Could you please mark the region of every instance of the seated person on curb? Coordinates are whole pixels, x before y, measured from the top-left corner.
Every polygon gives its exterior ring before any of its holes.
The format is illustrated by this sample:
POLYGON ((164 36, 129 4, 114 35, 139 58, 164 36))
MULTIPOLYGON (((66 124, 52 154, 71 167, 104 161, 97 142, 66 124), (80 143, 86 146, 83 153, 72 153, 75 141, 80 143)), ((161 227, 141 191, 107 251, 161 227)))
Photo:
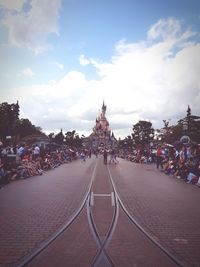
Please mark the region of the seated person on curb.
POLYGON ((6 175, 6 173, 4 169, 4 164, 1 164, 1 160, 0 162, 0 189, 4 187, 2 186, 8 183, 8 181, 6 175))
POLYGON ((186 165, 184 160, 179 160, 177 166, 176 170, 174 174, 175 177, 179 179, 184 179, 185 181, 188 174, 188 169, 186 165))

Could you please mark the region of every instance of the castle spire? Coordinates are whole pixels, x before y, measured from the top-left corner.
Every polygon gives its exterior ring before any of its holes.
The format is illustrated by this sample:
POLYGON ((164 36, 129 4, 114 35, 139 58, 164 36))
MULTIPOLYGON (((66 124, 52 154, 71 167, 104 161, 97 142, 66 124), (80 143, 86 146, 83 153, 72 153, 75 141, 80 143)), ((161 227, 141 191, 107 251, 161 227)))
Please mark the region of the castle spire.
POLYGON ((106 110, 106 106, 104 102, 104 99, 103 99, 102 112, 105 116, 106 110))
POLYGON ((191 109, 189 105, 188 106, 187 113, 187 117, 191 115, 191 109))

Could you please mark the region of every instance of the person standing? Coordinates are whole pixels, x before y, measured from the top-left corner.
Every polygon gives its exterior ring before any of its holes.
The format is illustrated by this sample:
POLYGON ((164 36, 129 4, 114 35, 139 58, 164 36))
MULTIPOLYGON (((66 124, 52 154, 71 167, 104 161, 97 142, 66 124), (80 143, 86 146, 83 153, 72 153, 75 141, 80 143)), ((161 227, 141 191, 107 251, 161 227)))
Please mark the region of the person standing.
POLYGON ((86 153, 84 149, 81 153, 81 160, 84 162, 86 162, 86 153))
POLYGON ((95 155, 97 159, 98 157, 98 150, 95 150, 95 155))
POLYGON ((40 147, 36 144, 34 148, 33 149, 33 159, 36 160, 40 155, 40 147))
POLYGON ((107 164, 107 152, 105 148, 104 151, 103 155, 104 159, 104 164, 107 164))
POLYGON ((162 163, 163 159, 163 152, 161 146, 158 146, 157 150, 156 151, 156 166, 158 170, 160 166, 162 171, 163 167, 163 161, 162 163))

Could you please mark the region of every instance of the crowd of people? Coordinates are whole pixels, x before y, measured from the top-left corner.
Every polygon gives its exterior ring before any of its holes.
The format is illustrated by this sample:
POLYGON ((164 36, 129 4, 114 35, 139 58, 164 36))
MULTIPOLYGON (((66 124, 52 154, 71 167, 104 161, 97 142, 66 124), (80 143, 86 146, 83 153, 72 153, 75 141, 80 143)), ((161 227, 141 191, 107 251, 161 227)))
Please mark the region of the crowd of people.
POLYGON ((104 149, 103 153, 102 151, 104 164, 118 164, 119 162, 117 158, 117 151, 114 149, 108 149, 110 150, 104 149))
POLYGON ((91 158, 92 152, 98 158, 98 154, 102 154, 104 164, 115 164, 119 163, 117 157, 120 157, 136 163, 140 163, 149 164, 154 163, 157 169, 168 175, 172 175, 172 176, 190 183, 200 186, 200 145, 183 145, 178 149, 171 145, 167 144, 160 145, 155 149, 141 149, 128 150, 122 149, 118 151, 112 149, 108 150, 105 149, 101 151, 71 148, 69 147, 59 147, 53 150, 48 146, 44 147, 40 147, 36 144, 31 146, 23 145, 9 146, 5 147, 0 143, 0 189, 4 185, 14 180, 25 179, 37 175, 41 175, 46 171, 53 169, 65 163, 68 163, 78 158, 85 162, 87 158, 91 158))
POLYGON ((133 162, 138 163, 143 163, 147 164, 154 163, 156 168, 167 175, 171 175, 188 183, 196 184, 196 185, 200 186, 200 145, 195 144, 186 144, 188 145, 182 144, 179 149, 173 146, 168 144, 159 145, 156 149, 136 149, 130 152, 126 153, 123 151, 121 151, 121 157, 133 162))
POLYGON ((1 142, 0 147, 0 187, 1 189, 4 185, 16 180, 24 179, 38 175, 42 175, 46 171, 53 169, 61 165, 61 164, 68 163, 78 158, 85 162, 87 158, 91 158, 92 153, 98 158, 98 154, 102 154, 104 159, 104 163, 117 164, 118 162, 116 154, 114 150, 106 150, 102 151, 96 150, 92 151, 91 149, 79 149, 67 147, 59 147, 53 150, 48 146, 44 147, 40 147, 36 144, 31 146, 23 144, 14 146, 4 146, 1 142))
POLYGON ((135 163, 154 163, 155 161, 155 154, 153 150, 147 149, 136 148, 134 149, 130 149, 132 150, 126 149, 120 149, 119 152, 119 157, 123 158, 135 163))
POLYGON ((50 149, 50 147, 40 147, 36 144, 31 146, 23 145, 23 144, 15 146, 8 146, 4 147, 3 144, 0 147, 0 188, 14 180, 25 179, 37 175, 42 175, 44 171, 49 171, 47 170, 53 169, 59 166, 64 163, 68 163, 78 158, 80 153, 80 151, 66 147, 64 148, 50 149))
POLYGON ((195 146, 189 145, 187 146, 183 145, 180 150, 176 150, 175 148, 171 148, 170 150, 163 150, 162 147, 158 147, 157 151, 156 152, 156 159, 157 157, 156 165, 157 169, 159 169, 167 175, 172 175, 177 178, 180 179, 184 180, 185 182, 199 185, 200 181, 200 146, 195 146))

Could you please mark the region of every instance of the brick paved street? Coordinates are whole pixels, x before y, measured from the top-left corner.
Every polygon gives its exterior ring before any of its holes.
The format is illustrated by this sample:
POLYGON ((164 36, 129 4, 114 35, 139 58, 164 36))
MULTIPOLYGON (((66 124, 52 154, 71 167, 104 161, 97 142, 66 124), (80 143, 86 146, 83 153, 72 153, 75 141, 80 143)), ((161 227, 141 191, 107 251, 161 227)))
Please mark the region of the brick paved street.
POLYGON ((15 266, 18 261, 25 256, 36 249, 40 244, 57 231, 61 226, 67 222, 74 212, 79 206, 88 188, 88 184, 91 178, 95 162, 91 159, 87 159, 86 163, 78 161, 63 165, 40 176, 33 177, 28 179, 14 182, 4 187, 0 192, 0 266, 15 266))
POLYGON ((133 225, 128 218, 120 208, 119 218, 116 229, 111 242, 108 248, 108 252, 111 257, 113 261, 115 266, 120 267, 133 267, 131 266, 148 267, 160 266, 167 267, 176 267, 177 265, 157 247, 150 242, 146 237, 139 232, 137 228, 133 226, 133 225))
MULTIPOLYGON (((81 213, 68 229, 51 244, 28 265, 28 267, 41 267, 45 266, 52 267, 60 266, 81 267, 93 266, 92 264, 96 256, 99 248, 93 237, 91 229, 92 225, 88 222, 87 215, 91 212, 95 224, 95 228, 101 240, 105 238, 112 220, 114 207, 111 204, 111 192, 112 188, 109 179, 108 169, 103 164, 101 159, 97 159, 96 162, 98 162, 95 174, 94 183, 91 189, 93 198, 91 207, 85 205, 81 213)), ((106 266, 106 261, 102 260, 100 265, 96 266, 106 266)))
POLYGON ((92 211, 95 223, 97 227, 100 237, 104 237, 109 229, 111 221, 112 221, 113 213, 113 208, 111 205, 111 195, 112 188, 110 183, 109 180, 108 169, 107 171, 106 165, 103 165, 102 161, 99 160, 94 185, 92 189, 94 194, 98 194, 94 196, 94 206, 92 207, 92 211), (105 197, 104 194, 109 194, 105 197))
POLYGON ((138 222, 143 225, 148 232, 157 240, 163 244, 182 261, 185 262, 186 266, 200 266, 200 255, 199 251, 200 243, 200 211, 199 207, 200 199, 200 189, 194 185, 188 184, 180 180, 164 174, 157 170, 156 171, 155 165, 135 164, 127 161, 121 160, 119 165, 110 167, 113 178, 119 193, 126 207, 131 214, 136 217, 138 222))
POLYGON ((87 220, 87 216, 85 210, 83 210, 78 218, 72 226, 68 231, 64 232, 64 234, 58 237, 55 242, 54 242, 45 250, 29 264, 26 266, 31 267, 45 267, 43 266, 54 267, 66 266, 75 267, 86 267, 91 265, 93 259, 97 252, 97 247, 95 241, 93 240, 91 232, 90 233, 87 220))
MULTIPOLYGON (((42 175, 19 181, 13 182, 0 191, 0 267, 15 267, 24 258, 34 251, 68 221, 79 206, 88 188, 96 160, 92 158, 85 163, 79 160, 59 167, 42 175)), ((136 164, 127 161, 121 160, 119 165, 108 165, 120 197, 128 210, 147 231, 181 261, 186 266, 200 267, 200 256, 199 252, 200 242, 200 213, 198 205, 200 198, 200 188, 166 175, 157 170, 154 165, 136 164)), ((116 228, 112 239, 108 247, 108 251, 114 262, 115 266, 157 266, 157 262, 168 262, 166 266, 174 266, 164 257, 159 259, 159 255, 149 247, 148 242, 142 240, 134 230, 124 215, 120 212, 116 228), (145 251, 141 254, 141 248, 145 251)), ((97 250, 95 243, 91 236, 84 211, 71 230, 60 237, 54 247, 55 251, 52 253, 51 249, 44 254, 56 256, 50 260, 52 266, 59 266, 58 262, 71 262, 71 266, 89 266, 97 250), (80 260, 83 265, 77 265, 80 260)), ((103 178, 107 177, 106 166, 102 164, 102 159, 99 159, 100 164, 97 169, 96 183, 93 189, 95 193, 93 211, 97 225, 102 236, 106 230, 104 222, 108 225, 112 213, 103 211, 97 207, 110 206, 110 198, 97 196, 100 194, 110 194, 110 184, 103 178)), ((35 259, 31 266, 41 266, 45 264, 47 258, 35 259)))

